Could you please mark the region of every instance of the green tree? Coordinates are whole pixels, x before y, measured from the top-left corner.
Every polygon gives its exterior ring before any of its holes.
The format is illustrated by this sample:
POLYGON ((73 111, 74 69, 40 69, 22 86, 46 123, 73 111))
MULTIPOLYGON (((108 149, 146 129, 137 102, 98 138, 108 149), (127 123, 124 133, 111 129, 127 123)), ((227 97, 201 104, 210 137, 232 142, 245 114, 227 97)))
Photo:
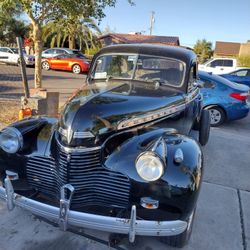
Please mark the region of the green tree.
POLYGON ((206 40, 207 39, 201 39, 203 40, 198 40, 194 46, 194 52, 197 54, 199 62, 202 63, 206 60, 212 56, 212 43, 206 40))
POLYGON ((27 35, 30 29, 29 25, 28 25, 22 21, 18 20, 17 19, 19 15, 19 13, 18 12, 14 13, 11 11, 6 11, 6 10, 0 12, 0 44, 7 46, 11 46, 11 45, 16 43, 16 37, 19 36, 23 38, 27 35))
MULTIPOLYGON (((107 6, 114 7, 116 3, 116 0, 100 0, 96 1, 88 0, 26 0, 0 0, 0 12, 5 9, 11 8, 16 10, 19 9, 26 13, 30 20, 32 25, 35 54, 36 59, 35 66, 35 87, 38 88, 42 87, 41 55, 43 46, 42 35, 43 28, 46 23, 50 21, 57 21, 61 19, 72 20, 82 18, 87 18, 92 17, 101 20, 105 15, 103 10, 107 6)), ((128 0, 128 2, 132 3, 132 0, 128 0)))
POLYGON ((66 40, 67 42, 68 40, 69 48, 73 49, 76 47, 76 43, 79 46, 80 50, 86 49, 89 50, 90 46, 95 49, 97 45, 96 36, 102 34, 98 27, 95 21, 91 18, 82 18, 80 19, 76 19, 72 20, 66 19, 61 19, 58 21, 49 22, 43 29, 43 38, 44 42, 50 41, 50 47, 54 47, 56 45, 57 47, 64 46, 66 40))

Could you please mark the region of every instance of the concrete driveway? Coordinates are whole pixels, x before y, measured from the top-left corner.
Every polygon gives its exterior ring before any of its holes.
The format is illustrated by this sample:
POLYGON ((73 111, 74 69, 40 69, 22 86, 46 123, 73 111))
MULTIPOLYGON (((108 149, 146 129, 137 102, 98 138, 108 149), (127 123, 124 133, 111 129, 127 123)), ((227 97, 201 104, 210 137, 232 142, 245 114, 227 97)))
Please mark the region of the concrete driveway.
MULTIPOLYGON (((184 249, 207 250, 250 250, 250 115, 242 120, 228 123, 220 127, 212 129, 209 143, 204 147, 205 163, 205 171, 202 188, 198 202, 196 215, 194 223, 193 231, 190 242, 184 249)), ((56 228, 45 223, 35 218, 30 214, 18 208, 9 213, 4 204, 0 201, 0 250, 40 250, 44 249, 49 250, 56 249, 65 250, 72 249, 76 250, 91 249, 110 249, 108 246, 90 239, 67 232, 61 232, 56 228)), ((137 237, 134 245, 129 245, 127 240, 123 240, 119 247, 123 249, 147 250, 158 249, 173 249, 159 242, 157 238, 137 237)), ((74 89, 81 85, 81 80, 85 77, 81 74, 77 80, 67 79, 73 77, 71 73, 64 72, 60 72, 61 76, 67 75, 65 79, 57 80, 53 79, 49 85, 59 90, 61 86, 68 91, 67 86, 74 89), (69 80, 72 85, 68 86, 69 80)), ((98 232, 88 231, 84 232, 103 240, 107 240, 107 234, 98 232)), ((49 74, 58 74, 58 72, 50 72, 49 74)))

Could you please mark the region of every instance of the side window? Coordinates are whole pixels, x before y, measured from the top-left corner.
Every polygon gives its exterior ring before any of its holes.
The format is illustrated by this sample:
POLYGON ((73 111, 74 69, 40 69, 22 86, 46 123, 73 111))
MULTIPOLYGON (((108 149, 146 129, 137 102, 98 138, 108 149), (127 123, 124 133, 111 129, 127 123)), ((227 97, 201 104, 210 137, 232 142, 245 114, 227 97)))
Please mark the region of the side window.
POLYGON ((1 52, 7 52, 9 50, 6 48, 1 48, 1 52))
POLYGON ((241 70, 234 73, 236 74, 233 75, 240 76, 247 76, 248 71, 250 74, 250 71, 245 70, 241 70))
POLYGON ((192 65, 189 76, 188 91, 188 92, 192 91, 194 87, 193 83, 196 81, 197 77, 197 65, 196 63, 192 65))
POLYGON ((210 65, 207 65, 211 67, 223 66, 223 60, 217 59, 219 60, 215 60, 210 63, 210 65))
POLYGON ((250 76, 250 70, 247 71, 247 76, 250 76))
POLYGON ((56 57, 60 58, 66 58, 68 57, 64 54, 61 54, 56 57))
POLYGON ((209 89, 214 89, 216 85, 215 84, 215 83, 208 80, 203 81, 204 83, 204 88, 209 89))
POLYGON ((51 54, 52 52, 52 50, 50 49, 44 52, 46 54, 51 54))
POLYGON ((54 49, 54 52, 52 53, 57 54, 64 54, 64 51, 59 49, 54 49))
POLYGON ((223 66, 228 67, 232 67, 233 65, 233 61, 231 60, 223 60, 224 62, 223 61, 223 66))
POLYGON ((7 53, 13 54, 13 52, 9 49, 8 48, 7 53))

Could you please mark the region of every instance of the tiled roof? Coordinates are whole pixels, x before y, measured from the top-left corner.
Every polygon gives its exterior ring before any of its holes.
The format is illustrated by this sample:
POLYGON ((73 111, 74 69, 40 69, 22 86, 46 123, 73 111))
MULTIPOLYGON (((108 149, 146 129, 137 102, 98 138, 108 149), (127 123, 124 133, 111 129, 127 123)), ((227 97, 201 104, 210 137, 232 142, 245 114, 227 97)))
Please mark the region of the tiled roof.
POLYGON ((240 43, 226 42, 216 41, 215 49, 214 52, 215 54, 228 55, 238 55, 239 53, 241 44, 240 43))
POLYGON ((153 36, 149 35, 133 34, 124 34, 114 33, 110 33, 99 37, 99 39, 103 39, 107 37, 112 37, 112 38, 117 40, 121 43, 131 44, 132 43, 149 43, 158 44, 171 45, 178 46, 180 45, 179 38, 180 37, 168 36, 153 36))

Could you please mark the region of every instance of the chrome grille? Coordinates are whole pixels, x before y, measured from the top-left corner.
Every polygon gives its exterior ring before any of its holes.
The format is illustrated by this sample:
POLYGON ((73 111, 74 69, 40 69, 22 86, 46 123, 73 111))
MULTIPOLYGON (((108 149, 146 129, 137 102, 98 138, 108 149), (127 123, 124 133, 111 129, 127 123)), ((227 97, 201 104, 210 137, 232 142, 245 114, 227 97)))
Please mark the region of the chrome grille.
POLYGON ((130 185, 128 177, 120 173, 108 170, 101 163, 101 154, 100 150, 94 150, 86 152, 75 152, 65 153, 58 145, 55 159, 41 156, 36 156, 29 158, 27 165, 27 178, 31 186, 36 188, 45 194, 51 195, 59 200, 59 191, 61 186, 69 182, 75 189, 72 201, 71 206, 75 208, 90 205, 124 207, 128 206, 130 190, 130 185))

